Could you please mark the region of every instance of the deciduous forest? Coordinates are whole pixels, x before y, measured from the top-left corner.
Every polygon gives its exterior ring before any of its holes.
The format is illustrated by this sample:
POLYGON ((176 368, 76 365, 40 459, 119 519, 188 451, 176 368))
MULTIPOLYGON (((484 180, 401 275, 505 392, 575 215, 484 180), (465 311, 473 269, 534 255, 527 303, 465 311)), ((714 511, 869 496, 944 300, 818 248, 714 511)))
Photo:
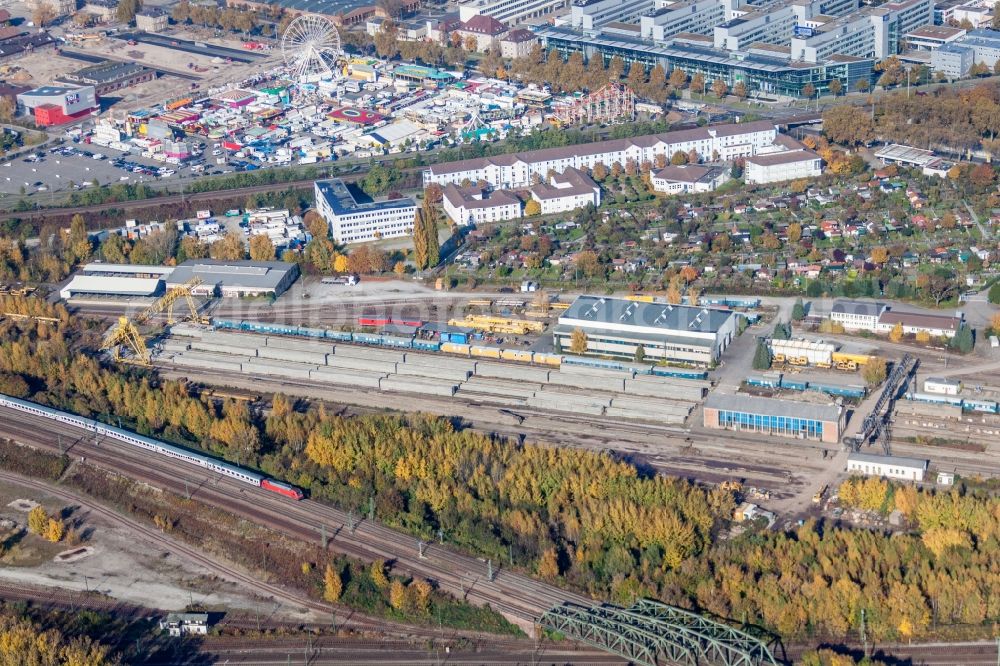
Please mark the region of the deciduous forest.
POLYGON ((968 492, 923 493, 878 482, 849 482, 840 491, 845 504, 875 511, 900 510, 909 529, 893 534, 809 521, 794 531, 752 531, 737 537, 726 536, 735 497, 719 488, 709 490, 680 479, 646 476, 629 464, 592 452, 513 442, 462 429, 445 419, 421 415, 331 416, 321 407, 299 405, 278 395, 266 416, 234 401, 221 404, 191 395, 183 384, 102 367, 91 352, 102 330, 65 314, 65 310, 32 299, 6 298, 0 306, 56 318, 58 323, 4 320, 0 326, 0 390, 98 418, 121 417, 125 426, 207 450, 289 481, 343 508, 367 512, 371 497, 378 520, 431 539, 441 530, 445 540, 551 580, 624 605, 643 595, 771 629, 787 639, 806 636, 838 638, 856 635, 864 608, 868 634, 876 640, 927 636, 949 625, 968 625, 984 634, 1000 615, 1000 499, 968 492))

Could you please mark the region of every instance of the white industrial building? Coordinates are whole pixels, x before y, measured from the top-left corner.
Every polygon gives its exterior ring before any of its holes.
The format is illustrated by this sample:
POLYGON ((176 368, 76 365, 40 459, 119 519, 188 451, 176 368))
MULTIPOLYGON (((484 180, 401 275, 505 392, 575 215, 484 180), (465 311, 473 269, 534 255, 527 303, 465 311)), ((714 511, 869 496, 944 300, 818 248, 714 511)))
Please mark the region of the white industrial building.
POLYGON ((923 481, 928 464, 926 460, 911 458, 860 453, 851 453, 848 458, 847 471, 864 475, 904 480, 923 481))
POLYGON ((569 211, 592 205, 596 207, 600 205, 601 197, 600 187, 588 175, 577 169, 570 167, 561 173, 555 173, 550 176, 547 183, 541 183, 529 189, 532 198, 540 204, 541 214, 550 214, 569 211))
POLYGON ((650 173, 651 188, 658 193, 672 195, 676 194, 689 193, 711 192, 728 180, 729 175, 725 169, 689 164, 683 165, 672 165, 650 173))
POLYGON ((591 171, 597 163, 609 168, 616 163, 624 167, 629 162, 639 165, 645 162, 656 163, 657 158, 669 160, 676 152, 693 153, 704 159, 731 160, 740 157, 750 157, 773 145, 778 135, 776 126, 767 120, 746 123, 712 126, 637 137, 450 162, 432 165, 423 174, 424 185, 483 181, 497 189, 529 188, 535 178, 546 179, 550 171, 560 174, 569 168, 591 171))
POLYGON ((334 241, 347 244, 408 235, 412 233, 417 208, 413 199, 406 198, 384 201, 359 203, 341 179, 330 179, 315 181, 315 202, 317 211, 329 223, 334 241))
POLYGON ((735 336, 738 316, 731 311, 657 303, 646 303, 616 298, 584 295, 578 297, 560 317, 552 335, 557 348, 570 349, 574 331, 581 330, 586 336, 588 354, 634 358, 637 348, 642 346, 645 359, 653 361, 663 360, 707 365, 717 360, 735 336))
POLYGON ((805 149, 768 153, 762 153, 746 158, 744 178, 747 183, 758 184, 781 182, 798 179, 819 177, 822 173, 822 159, 815 153, 805 149))

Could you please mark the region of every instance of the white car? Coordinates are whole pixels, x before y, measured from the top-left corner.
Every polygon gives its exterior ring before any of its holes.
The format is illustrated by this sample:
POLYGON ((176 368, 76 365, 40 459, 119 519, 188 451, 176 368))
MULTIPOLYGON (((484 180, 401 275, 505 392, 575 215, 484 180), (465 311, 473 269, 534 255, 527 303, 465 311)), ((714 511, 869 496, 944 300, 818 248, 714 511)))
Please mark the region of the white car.
POLYGON ((92 155, 92 159, 97 160, 102 160, 106 157, 102 154, 100 153, 96 153, 92 155))

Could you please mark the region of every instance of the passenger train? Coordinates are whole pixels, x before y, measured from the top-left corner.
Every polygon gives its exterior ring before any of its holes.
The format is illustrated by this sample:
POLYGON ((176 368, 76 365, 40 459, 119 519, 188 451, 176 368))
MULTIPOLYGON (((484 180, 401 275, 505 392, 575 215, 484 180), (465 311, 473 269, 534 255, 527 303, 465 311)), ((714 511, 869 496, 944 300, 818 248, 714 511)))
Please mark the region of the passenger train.
POLYGON ((88 430, 164 456, 183 460, 245 483, 298 500, 304 497, 300 489, 232 464, 198 453, 90 419, 47 407, 39 404, 0 394, 0 405, 88 430))

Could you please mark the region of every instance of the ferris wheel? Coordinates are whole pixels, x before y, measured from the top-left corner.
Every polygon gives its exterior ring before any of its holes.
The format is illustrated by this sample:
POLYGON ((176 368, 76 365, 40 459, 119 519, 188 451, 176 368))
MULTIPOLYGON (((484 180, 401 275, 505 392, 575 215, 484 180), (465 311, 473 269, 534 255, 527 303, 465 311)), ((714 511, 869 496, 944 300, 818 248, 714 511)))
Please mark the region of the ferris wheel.
POLYGON ((306 14, 295 18, 284 31, 281 42, 282 54, 286 65, 298 79, 315 80, 332 74, 338 59, 342 55, 340 38, 335 26, 329 19, 318 15, 306 14))

